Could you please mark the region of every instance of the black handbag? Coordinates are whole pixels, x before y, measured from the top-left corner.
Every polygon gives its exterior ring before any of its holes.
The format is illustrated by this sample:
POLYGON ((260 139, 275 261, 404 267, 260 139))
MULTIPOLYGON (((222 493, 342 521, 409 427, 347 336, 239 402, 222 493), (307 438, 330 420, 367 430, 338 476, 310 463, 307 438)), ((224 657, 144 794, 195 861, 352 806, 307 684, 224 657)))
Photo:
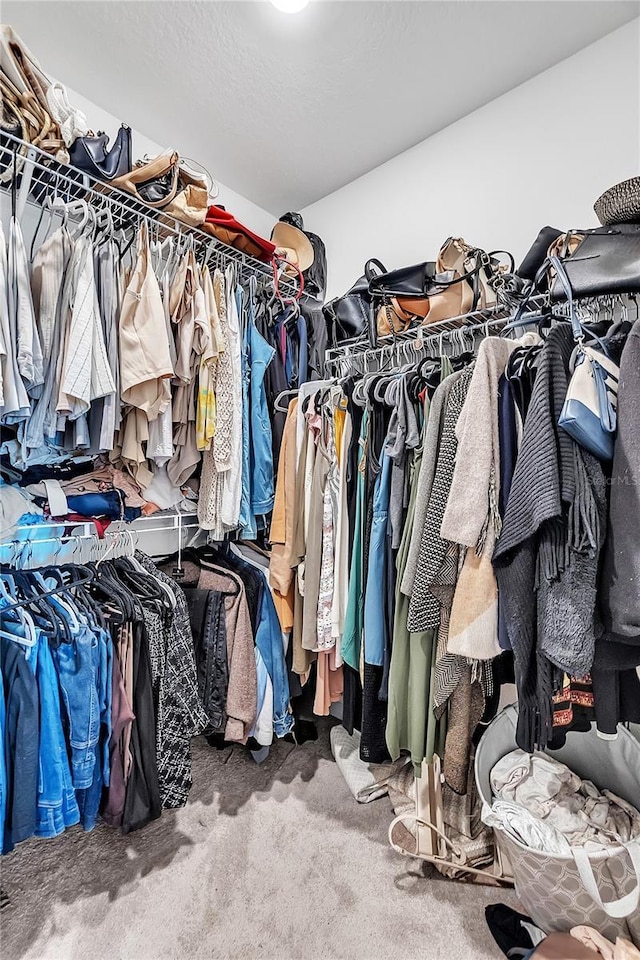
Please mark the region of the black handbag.
POLYGON ((391 271, 380 273, 373 273, 369 267, 369 291, 373 297, 391 297, 415 299, 427 298, 429 290, 434 281, 436 273, 436 262, 425 262, 416 265, 404 267, 391 271))
MULTIPOLYGON (((584 231, 572 231, 567 234, 567 241, 580 240, 574 252, 561 259, 574 299, 621 293, 640 293, 640 224, 621 224, 584 231)), ((550 280, 551 301, 558 301, 566 298, 565 286, 555 273, 550 280)))
POLYGON ((546 227, 541 228, 536 239, 522 261, 516 271, 517 276, 525 280, 533 282, 536 278, 538 271, 547 258, 550 245, 562 235, 562 231, 546 225, 546 227))
POLYGON ((97 180, 110 181, 129 172, 132 167, 131 129, 123 124, 118 131, 113 145, 109 151, 108 146, 109 139, 107 134, 100 132, 95 136, 88 136, 77 138, 69 149, 70 161, 73 166, 97 180))
POLYGON ((335 298, 324 305, 323 312, 326 321, 329 343, 334 347, 341 343, 357 338, 365 333, 371 335, 372 325, 372 297, 370 291, 370 280, 376 275, 374 267, 378 269, 382 274, 386 273, 386 268, 377 260, 373 259, 368 261, 365 267, 365 272, 343 296, 335 298))

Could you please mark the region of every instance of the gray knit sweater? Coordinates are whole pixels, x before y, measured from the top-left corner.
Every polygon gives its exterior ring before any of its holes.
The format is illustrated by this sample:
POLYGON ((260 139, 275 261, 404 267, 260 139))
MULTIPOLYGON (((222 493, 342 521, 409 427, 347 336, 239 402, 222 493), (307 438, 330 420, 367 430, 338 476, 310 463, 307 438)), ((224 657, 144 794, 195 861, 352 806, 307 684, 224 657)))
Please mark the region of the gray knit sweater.
POLYGON ((570 326, 560 325, 552 329, 543 348, 500 537, 494 552, 493 562, 504 606, 509 636, 513 648, 520 705, 517 736, 519 747, 528 750, 548 742, 552 722, 553 664, 570 673, 587 671, 593 658, 595 639, 595 589, 598 560, 604 534, 605 484, 601 466, 557 426, 569 379, 569 362, 574 344, 570 326))

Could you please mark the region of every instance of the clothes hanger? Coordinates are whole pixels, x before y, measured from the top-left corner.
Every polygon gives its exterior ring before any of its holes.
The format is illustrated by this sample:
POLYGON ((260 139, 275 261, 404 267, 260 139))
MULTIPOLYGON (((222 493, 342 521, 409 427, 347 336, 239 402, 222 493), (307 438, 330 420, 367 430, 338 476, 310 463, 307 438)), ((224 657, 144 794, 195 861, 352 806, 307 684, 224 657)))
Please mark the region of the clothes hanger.
MULTIPOLYGON (((66 584, 41 594, 41 597, 57 596, 69 592, 69 588, 66 584)), ((89 568, 83 567, 78 568, 83 569, 88 571, 87 575, 82 577, 76 581, 76 585, 88 584, 93 580, 94 576, 92 571, 89 568)), ((7 611, 24 607, 29 605, 30 600, 22 600, 17 602, 12 602, 10 605, 3 608, 3 613, 7 611)), ((50 568, 42 568, 43 572, 50 568)))
POLYGON ((55 193, 52 195, 47 195, 41 208, 39 217, 32 240, 30 248, 30 261, 33 262, 37 238, 45 213, 48 213, 49 218, 43 239, 39 246, 45 243, 49 236, 53 222, 53 218, 55 213, 63 214, 66 205, 61 197, 55 193))
POLYGON ((32 608, 39 612, 41 622, 37 624, 47 635, 56 640, 60 638, 62 624, 60 619, 55 616, 53 608, 48 601, 42 598, 36 586, 35 576, 28 576, 28 571, 16 571, 15 581, 23 597, 31 596, 33 600, 32 608))
POLYGON ((74 239, 80 236, 89 222, 90 214, 90 209, 88 203, 83 200, 74 200, 66 203, 63 215, 63 221, 62 226, 67 229, 70 235, 74 239), (69 229, 69 219, 76 216, 80 217, 79 223, 74 225, 72 229, 69 229))
POLYGON ((2 616, 1 623, 7 626, 12 623, 24 631, 24 638, 0 627, 0 636, 18 643, 28 648, 34 647, 37 642, 37 637, 35 625, 26 608, 32 601, 12 602, 13 598, 7 590, 3 577, 0 575, 0 596, 8 602, 0 606, 0 612, 2 616), (15 610, 16 618, 6 616, 15 610))
POLYGON ((286 397, 294 397, 298 396, 298 389, 287 389, 279 393, 275 399, 274 404, 274 411, 278 412, 287 413, 289 409, 289 404, 282 406, 281 401, 286 397))
POLYGON ((130 552, 124 558, 139 574, 151 578, 163 592, 168 600, 172 610, 175 610, 177 603, 177 598, 171 589, 167 584, 145 568, 135 556, 135 548, 133 532, 129 530, 121 531, 123 535, 127 539, 130 552))
POLYGON ((3 572, 0 576, 0 597, 7 602, 4 604, 0 604, 0 635, 8 639, 13 640, 17 639, 16 635, 10 631, 2 630, 2 623, 6 624, 11 623, 22 628, 27 633, 29 629, 27 618, 26 602, 20 607, 12 602, 18 594, 18 587, 13 576, 3 572), (7 614, 12 614, 8 619, 7 614), (9 585, 10 590, 6 587, 9 585))
POLYGON ((100 208, 95 212, 94 219, 94 226, 93 241, 95 245, 101 245, 108 241, 113 237, 114 231, 114 225, 113 216, 110 209, 106 206, 100 208))
MULTIPOLYGON (((75 598, 69 588, 66 591, 50 598, 48 602, 52 604, 54 608, 59 608, 63 613, 62 620, 67 638, 71 641, 71 634, 80 628, 80 621, 75 603, 75 598), (70 627, 66 618, 72 622, 70 627)), ((45 592, 48 587, 47 579, 54 581, 52 582, 64 583, 64 580, 57 567, 47 567, 46 572, 37 570, 32 572, 34 580, 45 592)))

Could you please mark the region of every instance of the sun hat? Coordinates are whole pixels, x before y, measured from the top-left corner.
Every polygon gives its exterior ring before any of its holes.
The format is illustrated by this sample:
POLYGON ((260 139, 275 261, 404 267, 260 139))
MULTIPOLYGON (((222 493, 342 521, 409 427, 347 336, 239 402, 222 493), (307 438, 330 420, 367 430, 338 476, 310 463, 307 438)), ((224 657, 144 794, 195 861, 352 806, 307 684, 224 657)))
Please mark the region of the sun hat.
POLYGON ((314 260, 314 253, 313 246, 304 232, 291 224, 279 220, 274 226, 271 236, 271 242, 276 246, 276 254, 286 260, 292 265, 291 270, 285 267, 285 272, 294 275, 299 271, 303 272, 311 266, 314 260))
POLYGON ((621 182, 611 187, 600 196, 593 206, 600 223, 604 226, 626 223, 640 223, 640 177, 636 176, 621 182))

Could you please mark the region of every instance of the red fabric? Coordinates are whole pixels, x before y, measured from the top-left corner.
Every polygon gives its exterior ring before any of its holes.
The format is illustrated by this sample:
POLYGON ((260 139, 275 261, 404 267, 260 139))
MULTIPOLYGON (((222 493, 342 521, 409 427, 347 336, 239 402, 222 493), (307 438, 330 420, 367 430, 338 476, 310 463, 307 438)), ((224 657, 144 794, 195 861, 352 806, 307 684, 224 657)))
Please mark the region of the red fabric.
POLYGON ((213 234, 223 241, 257 258, 268 262, 273 258, 276 248, 274 244, 262 237, 254 233, 236 219, 231 213, 216 205, 211 205, 208 210, 202 229, 213 234))
POLYGON ((106 531, 112 522, 110 519, 99 517, 86 517, 76 514, 69 514, 66 518, 67 520, 76 521, 79 523, 93 522, 99 539, 103 539, 106 531))

